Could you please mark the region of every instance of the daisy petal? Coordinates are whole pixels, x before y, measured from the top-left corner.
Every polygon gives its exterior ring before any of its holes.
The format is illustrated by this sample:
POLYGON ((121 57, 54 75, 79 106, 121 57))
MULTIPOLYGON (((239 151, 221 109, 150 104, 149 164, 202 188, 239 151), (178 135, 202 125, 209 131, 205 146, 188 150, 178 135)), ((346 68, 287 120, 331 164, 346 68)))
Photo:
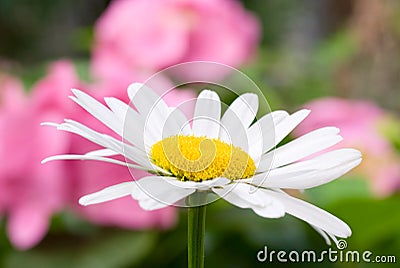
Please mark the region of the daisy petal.
POLYGON ((144 119, 131 107, 117 98, 104 98, 107 104, 114 113, 116 117, 119 117, 120 121, 123 126, 123 138, 130 143, 144 151, 143 131, 144 127, 144 119))
POLYGON ((230 105, 224 114, 221 120, 221 123, 224 128, 224 132, 221 128, 220 137, 221 140, 239 147, 248 152, 248 143, 245 130, 247 130, 250 125, 253 121, 256 115, 258 108, 258 96, 255 94, 248 93, 240 96, 230 105))
POLYGON ((128 88, 128 94, 133 104, 137 109, 141 115, 148 115, 153 108, 157 107, 160 116, 164 116, 169 113, 168 107, 162 98, 152 90, 152 89, 141 83, 132 83, 128 88))
POLYGON ((273 218, 277 218, 282 217, 285 213, 284 207, 278 200, 259 189, 250 185, 243 183, 237 183, 224 186, 221 188, 213 188, 214 192, 230 203, 241 208, 251 208, 254 212, 260 216, 264 217, 273 218))
POLYGON ((137 181, 138 186, 142 192, 133 192, 132 195, 133 198, 139 201, 139 205, 146 210, 154 210, 169 206, 186 197, 195 192, 195 189, 185 188, 178 187, 172 184, 165 180, 165 178, 158 176, 149 176, 151 177, 146 177, 137 181))
POLYGON ((272 148, 274 145, 275 130, 275 126, 290 116, 286 111, 274 111, 262 117, 249 128, 247 132, 247 140, 251 141, 249 149, 249 155, 254 159, 252 160, 258 161, 261 154, 265 152, 268 148, 272 148))
POLYGON ((73 100, 88 112, 108 127, 115 132, 120 135, 122 134, 121 122, 117 116, 110 110, 102 104, 87 94, 77 89, 72 89, 72 91, 75 96, 70 98, 73 100))
POLYGON ((258 198, 255 192, 256 188, 252 186, 246 184, 240 183, 233 183, 220 188, 213 188, 212 190, 218 195, 230 203, 241 208, 252 208, 257 206, 262 207, 263 203, 258 198))
POLYGON ((109 149, 99 149, 101 150, 97 150, 91 151, 85 154, 85 155, 90 156, 114 156, 119 154, 114 151, 109 149))
POLYGON ((151 146, 153 143, 162 139, 162 132, 165 126, 164 125, 170 113, 169 108, 162 98, 152 90, 152 89, 141 83, 132 83, 128 88, 128 94, 130 98, 132 103, 136 108, 143 119, 144 127, 142 135, 144 136, 144 142, 151 146))
MULTIPOLYGON (((136 147, 145 152, 144 135, 143 137, 144 129, 144 120, 141 115, 138 114, 133 108, 129 107, 125 118, 123 130, 123 139, 129 142, 135 146, 136 147)), ((156 141, 152 141, 150 142, 154 142, 156 141)))
POLYGON ((144 127, 142 136, 144 136, 144 142, 147 147, 145 148, 148 153, 149 147, 158 141, 169 136, 178 134, 183 125, 182 124, 182 114, 177 110, 172 113, 170 108, 161 97, 150 88, 143 84, 139 83, 133 83, 128 88, 128 94, 131 99, 131 101, 137 109, 142 117, 144 122, 144 127))
POLYGON ((309 225, 320 234, 324 239, 327 245, 331 245, 331 241, 328 235, 321 229, 311 224, 309 225))
POLYGON ((196 136, 205 136, 208 138, 218 138, 220 129, 220 124, 221 106, 219 96, 215 92, 208 90, 203 90, 198 97, 195 108, 193 123, 193 134, 196 136))
POLYGON ((136 148, 129 145, 125 144, 118 140, 108 135, 99 133, 80 123, 73 120, 67 120, 67 118, 64 123, 58 126, 58 129, 74 133, 79 135, 87 139, 104 147, 112 150, 120 154, 125 156, 131 160, 151 170, 151 165, 149 165, 149 161, 146 155, 140 150, 136 148))
POLYGON ((267 147, 265 151, 267 151, 271 149, 281 142, 294 128, 298 125, 309 115, 310 111, 310 110, 303 109, 294 113, 288 117, 283 120, 275 126, 275 141, 273 145, 268 147, 267 147))
POLYGON ((341 176, 351 170, 361 162, 361 155, 359 151, 352 149, 340 149, 325 154, 310 160, 305 161, 272 170, 268 173, 259 174, 255 176, 252 181, 253 184, 265 187, 273 188, 296 189, 306 189, 318 186, 329 182, 341 176))
POLYGON ((110 97, 105 97, 104 100, 105 101, 107 105, 118 119, 122 122, 125 120, 126 114, 128 110, 128 105, 122 101, 116 98, 110 97))
POLYGON ((345 238, 351 236, 351 230, 349 226, 344 222, 338 218, 327 212, 311 204, 299 199, 290 196, 284 193, 281 193, 269 190, 265 190, 269 192, 269 194, 277 199, 282 202, 285 208, 286 212, 298 218, 303 220, 312 225, 330 234, 340 237, 345 238))
MULTIPOLYGON (((79 155, 67 154, 65 155, 57 155, 48 157, 41 161, 42 164, 52 161, 59 160, 91 160, 104 162, 121 165, 126 167, 138 169, 147 171, 151 170, 155 170, 153 169, 149 169, 142 166, 137 165, 118 160, 111 158, 94 155, 79 155)), ((161 168, 159 171, 162 172, 161 168)), ((167 174, 169 173, 164 173, 167 174)))
POLYGON ((179 127, 178 132, 177 130, 175 134, 188 135, 193 135, 193 133, 190 125, 188 122, 188 120, 183 112, 178 108, 174 107, 170 107, 171 116, 173 116, 179 127))
POLYGON ((269 168, 274 168, 288 164, 299 160, 315 153, 321 151, 330 147, 336 144, 342 140, 342 136, 336 135, 339 133, 339 129, 334 127, 325 127, 311 132, 304 135, 288 143, 265 155, 261 158, 261 162, 265 159, 270 159, 272 156, 273 158, 272 166, 269 168))
POLYGON ((257 191, 260 199, 264 200, 265 204, 263 207, 254 207, 252 208, 254 212, 258 215, 262 217, 269 218, 279 218, 284 216, 285 214, 285 209, 282 203, 277 199, 267 194, 269 193, 264 192, 263 189, 258 189, 257 191))
POLYGON ((114 185, 103 189, 97 192, 84 196, 79 199, 79 204, 86 206, 89 205, 96 204, 104 202, 109 201, 126 196, 131 194, 133 189, 135 186, 135 182, 131 181, 130 182, 126 182, 114 185))
POLYGON ((249 127, 253 121, 257 113, 258 109, 258 96, 255 94, 251 93, 247 93, 241 95, 231 104, 226 112, 225 111, 224 118, 225 116, 229 117, 225 120, 229 120, 230 113, 234 113, 235 115, 241 119, 242 126, 245 128, 249 127))

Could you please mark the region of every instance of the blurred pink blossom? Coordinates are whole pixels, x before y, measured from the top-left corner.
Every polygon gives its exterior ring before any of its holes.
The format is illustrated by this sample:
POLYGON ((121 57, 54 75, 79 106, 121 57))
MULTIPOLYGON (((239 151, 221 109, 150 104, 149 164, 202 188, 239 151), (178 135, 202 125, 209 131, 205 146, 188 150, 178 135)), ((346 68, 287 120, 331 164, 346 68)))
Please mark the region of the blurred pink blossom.
MULTIPOLYGON (((24 94, 22 85, 15 79, 7 77, 0 80, 1 103, 0 110, 0 212, 7 215, 7 233, 11 242, 16 248, 25 249, 32 247, 42 239, 47 232, 52 214, 60 210, 64 203, 65 163, 52 163, 47 166, 41 166, 40 161, 48 155, 61 153, 68 149, 68 140, 65 135, 48 131, 40 126, 40 123, 50 118, 57 119, 62 118, 55 116, 57 112, 51 106, 38 108, 33 97, 29 97, 24 94)), ((40 89, 34 89, 32 95, 40 94, 40 89)))
POLYGON ((370 180, 371 188, 374 193, 379 196, 385 196, 390 194, 400 188, 400 157, 396 152, 391 143, 385 136, 380 127, 381 123, 387 118, 388 113, 373 103, 367 101, 339 99, 340 98, 323 98, 308 103, 304 106, 312 110, 310 116, 294 131, 295 135, 299 136, 315 129, 325 126, 337 126, 344 140, 338 145, 342 146, 350 146, 359 149, 363 154, 364 159, 362 163, 355 171, 361 173, 370 180))
MULTIPOLYGON (((59 161, 41 164, 41 160, 49 156, 58 154, 86 152, 93 149, 94 145, 90 142, 68 133, 63 133, 47 127, 39 126, 43 122, 61 122, 65 116, 69 118, 87 122, 91 117, 68 98, 71 88, 87 89, 100 100, 103 96, 112 95, 127 101, 126 90, 128 78, 119 81, 111 81, 94 84, 85 84, 79 80, 72 63, 66 60, 60 60, 51 65, 46 76, 35 84, 29 94, 25 94, 21 82, 9 76, 0 74, 0 217, 7 216, 7 233, 12 244, 19 249, 28 249, 40 242, 47 233, 52 215, 66 209, 71 209, 92 222, 97 224, 127 228, 151 228, 155 227, 168 228, 176 222, 176 211, 172 208, 151 212, 142 210, 133 199, 129 198, 85 208, 80 207, 77 201, 80 196, 99 189, 111 183, 131 180, 132 176, 126 168, 104 163, 75 161, 59 161)), ((170 93, 165 100, 172 105, 195 96, 190 89, 170 93)), ((98 129, 102 127, 102 123, 92 120, 91 127, 98 129)), ((137 170, 133 175, 138 178, 145 175, 137 170)))
POLYGON ((232 0, 119 0, 112 1, 109 7, 97 22, 95 29, 95 38, 92 61, 92 72, 96 77, 117 79, 142 70, 156 71, 175 64, 194 60, 213 61, 236 67, 240 66, 254 54, 260 35, 260 26, 255 16, 245 10, 238 1, 232 0))

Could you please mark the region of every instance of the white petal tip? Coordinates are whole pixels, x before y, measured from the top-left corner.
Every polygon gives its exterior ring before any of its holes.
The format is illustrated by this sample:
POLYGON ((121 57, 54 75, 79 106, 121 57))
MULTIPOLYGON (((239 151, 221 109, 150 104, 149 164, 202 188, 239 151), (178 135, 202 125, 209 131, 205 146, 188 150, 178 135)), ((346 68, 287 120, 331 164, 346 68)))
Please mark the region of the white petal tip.
POLYGON ((355 149, 349 148, 348 149, 344 149, 344 150, 348 150, 348 152, 352 154, 354 156, 354 160, 359 159, 361 163, 362 157, 362 153, 359 151, 355 149))
POLYGON ((87 197, 85 196, 83 197, 81 197, 78 202, 79 204, 83 206, 87 206, 91 204, 90 203, 87 197))
POLYGON ((311 110, 309 109, 303 109, 299 111, 300 113, 305 114, 303 115, 307 117, 311 112, 311 110))
POLYGON ((134 83, 133 83, 129 85, 127 90, 129 98, 132 99, 141 88, 145 86, 143 85, 145 84, 136 82, 134 83))
POLYGON ((351 236, 352 234, 351 227, 350 229, 349 225, 342 221, 341 220, 340 228, 334 233, 332 233, 334 236, 342 238, 347 238, 351 236))
POLYGON ((201 91, 198 97, 199 98, 211 98, 211 99, 215 98, 219 98, 217 93, 214 91, 207 89, 205 89, 201 91))
POLYGON ((43 122, 39 124, 41 125, 39 126, 48 126, 53 127, 57 127, 60 125, 58 123, 48 122, 43 122))
POLYGON ((335 235, 341 238, 345 239, 351 236, 352 235, 352 231, 351 231, 350 227, 347 226, 346 230, 343 230, 343 232, 339 234, 335 235))
POLYGON ((79 101, 78 100, 75 96, 68 96, 68 98, 69 98, 75 102, 79 101))
POLYGON ((56 155, 48 157, 42 160, 41 163, 44 164, 51 161, 60 160, 85 160, 84 156, 80 155, 70 155, 66 154, 68 155, 56 155))
POLYGON ((72 93, 75 95, 82 93, 84 93, 80 90, 75 88, 71 88, 72 93))
POLYGON ((139 82, 133 82, 135 83, 131 83, 128 87, 129 88, 139 88, 144 86, 144 84, 139 82))
POLYGON ((52 157, 48 157, 44 159, 41 161, 41 164, 44 164, 48 162, 52 161, 52 157))

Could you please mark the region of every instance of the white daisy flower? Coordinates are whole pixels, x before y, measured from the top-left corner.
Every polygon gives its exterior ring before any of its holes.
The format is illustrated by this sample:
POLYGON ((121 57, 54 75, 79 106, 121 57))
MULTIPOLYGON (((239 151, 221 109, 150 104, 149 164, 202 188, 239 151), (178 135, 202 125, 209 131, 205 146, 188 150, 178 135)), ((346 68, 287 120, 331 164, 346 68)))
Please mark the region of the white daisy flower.
POLYGON ((155 93, 143 84, 135 83, 128 88, 128 94, 134 107, 114 98, 105 98, 107 107, 81 91, 74 89, 72 99, 116 133, 123 137, 123 141, 95 131, 76 121, 67 119, 62 124, 44 123, 62 130, 77 134, 101 146, 103 149, 89 152, 83 155, 64 155, 52 156, 42 161, 75 159, 103 161, 149 171, 152 175, 133 181, 124 182, 82 197, 78 202, 83 205, 91 205, 130 195, 146 210, 153 210, 176 204, 184 204, 188 197, 196 193, 211 193, 238 207, 251 209, 258 215, 268 218, 279 218, 287 213, 305 221, 318 231, 329 242, 329 237, 335 241, 337 237, 346 238, 352 234, 348 225, 333 215, 315 206, 286 193, 281 189, 308 189, 334 180, 361 163, 361 153, 353 149, 340 149, 321 154, 312 158, 308 157, 338 143, 342 139, 339 135, 339 129, 332 127, 318 129, 277 148, 276 147, 291 131, 307 117, 309 110, 301 110, 292 114, 282 111, 275 111, 264 116, 253 124, 258 108, 258 98, 256 94, 247 93, 239 96, 221 117, 221 104, 217 94, 209 90, 203 90, 197 98, 192 125, 179 109, 170 107, 155 93), (121 154, 127 161, 120 161, 114 157, 121 154))

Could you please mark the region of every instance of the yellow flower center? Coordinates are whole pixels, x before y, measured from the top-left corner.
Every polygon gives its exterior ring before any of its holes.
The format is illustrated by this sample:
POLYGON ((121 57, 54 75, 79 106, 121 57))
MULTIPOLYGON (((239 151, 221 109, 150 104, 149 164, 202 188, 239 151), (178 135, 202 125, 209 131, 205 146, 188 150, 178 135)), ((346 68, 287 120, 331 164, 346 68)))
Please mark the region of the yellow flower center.
POLYGON ((232 180, 244 178, 248 178, 254 175, 256 167, 252 158, 245 152, 241 148, 230 145, 218 139, 209 139, 205 137, 186 136, 178 135, 166 138, 154 144, 151 149, 150 155, 154 164, 170 172, 176 177, 183 181, 189 180, 199 182, 219 177, 224 177, 232 180))

